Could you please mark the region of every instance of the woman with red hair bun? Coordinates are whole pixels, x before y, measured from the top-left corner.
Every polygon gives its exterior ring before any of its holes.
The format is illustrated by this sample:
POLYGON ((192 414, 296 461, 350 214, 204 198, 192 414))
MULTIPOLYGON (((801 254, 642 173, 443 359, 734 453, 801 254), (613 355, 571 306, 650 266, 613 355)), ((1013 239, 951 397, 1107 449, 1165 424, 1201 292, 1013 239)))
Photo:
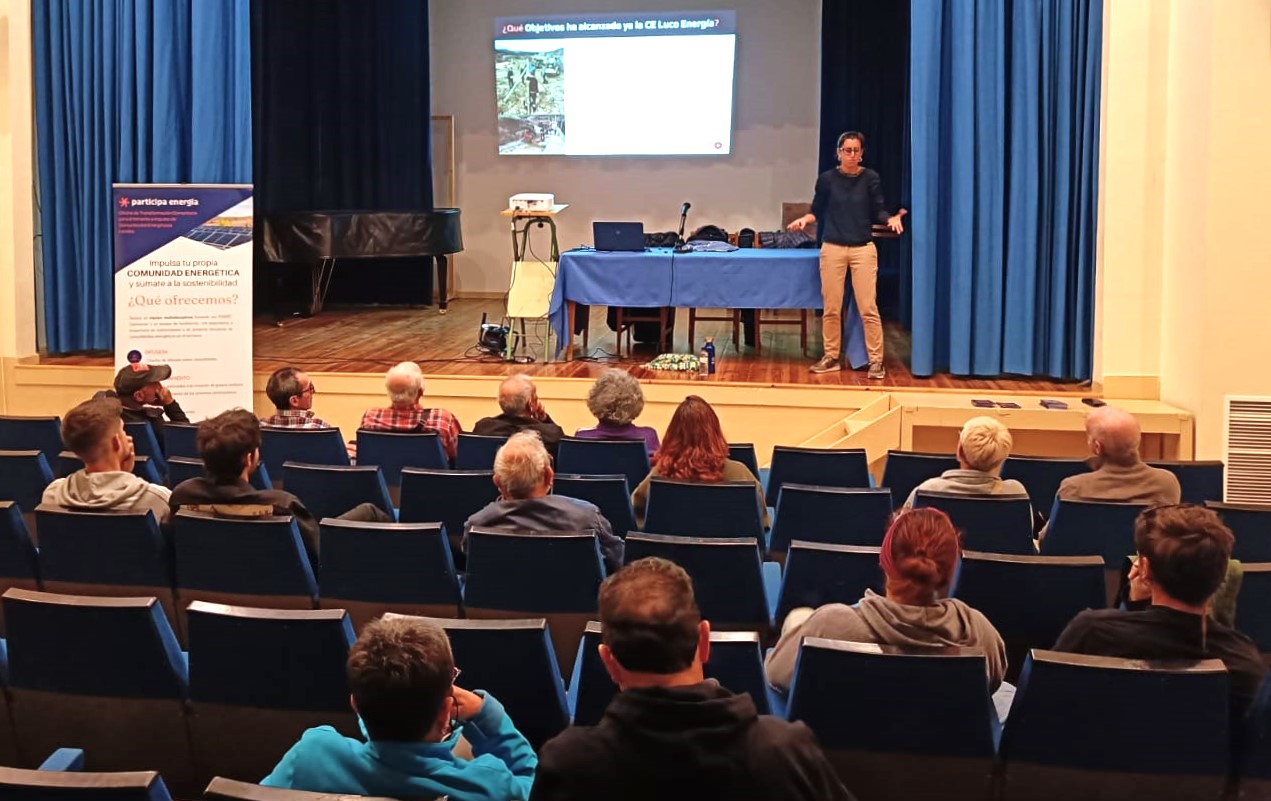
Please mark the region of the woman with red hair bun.
POLYGON ((979 647, 986 653, 990 692, 995 692, 1002 683, 1007 666, 1005 648, 1001 636, 983 614, 959 600, 946 597, 960 554, 959 534, 946 514, 930 507, 900 512, 888 529, 881 548, 880 565, 885 577, 885 597, 868 590, 856 605, 828 604, 814 611, 806 608, 792 610, 786 619, 779 642, 766 658, 765 669, 770 685, 784 692, 789 688, 800 643, 805 636, 910 647, 979 647))
POLYGON ((643 528, 651 476, 656 476, 693 482, 714 483, 725 481, 752 481, 755 485, 765 529, 769 524, 762 485, 746 466, 729 458, 729 448, 717 415, 709 404, 699 396, 689 395, 679 406, 673 416, 652 464, 650 473, 632 493, 632 502, 638 528, 643 528))

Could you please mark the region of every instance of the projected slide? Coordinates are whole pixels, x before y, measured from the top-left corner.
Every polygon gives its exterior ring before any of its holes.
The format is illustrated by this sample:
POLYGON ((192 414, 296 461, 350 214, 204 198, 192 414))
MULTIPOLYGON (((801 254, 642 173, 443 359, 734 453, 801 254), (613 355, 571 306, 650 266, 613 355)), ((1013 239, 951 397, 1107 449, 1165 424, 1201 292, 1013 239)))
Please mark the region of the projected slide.
POLYGON ((726 155, 731 149, 736 24, 735 11, 711 11, 606 15, 564 15, 495 19, 495 95, 497 100, 499 153, 510 155, 726 155))

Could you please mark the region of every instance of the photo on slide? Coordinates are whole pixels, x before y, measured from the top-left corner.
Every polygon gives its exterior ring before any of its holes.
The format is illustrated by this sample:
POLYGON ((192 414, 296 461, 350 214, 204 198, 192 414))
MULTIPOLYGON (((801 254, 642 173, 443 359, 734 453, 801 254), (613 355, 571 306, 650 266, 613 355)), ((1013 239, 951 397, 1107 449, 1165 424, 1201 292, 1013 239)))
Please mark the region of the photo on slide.
POLYGON ((499 153, 559 155, 565 154, 564 49, 546 42, 535 42, 517 46, 524 49, 495 49, 495 73, 499 131, 499 153))

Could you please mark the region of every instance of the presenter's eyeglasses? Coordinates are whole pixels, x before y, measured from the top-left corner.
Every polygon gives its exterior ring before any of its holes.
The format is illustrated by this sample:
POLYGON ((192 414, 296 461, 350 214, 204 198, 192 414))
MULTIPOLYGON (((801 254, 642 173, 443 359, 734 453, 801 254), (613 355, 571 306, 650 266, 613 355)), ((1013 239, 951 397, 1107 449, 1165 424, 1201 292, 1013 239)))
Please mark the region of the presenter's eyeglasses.
POLYGON ((863 152, 863 149, 859 147, 840 147, 838 151, 848 154, 857 154, 863 152))

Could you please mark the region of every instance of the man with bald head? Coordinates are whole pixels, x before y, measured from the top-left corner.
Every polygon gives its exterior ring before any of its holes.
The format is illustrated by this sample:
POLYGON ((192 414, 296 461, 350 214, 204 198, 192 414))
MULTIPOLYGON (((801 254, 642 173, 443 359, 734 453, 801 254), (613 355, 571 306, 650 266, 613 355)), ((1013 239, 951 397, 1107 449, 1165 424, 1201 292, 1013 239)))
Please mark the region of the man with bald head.
POLYGON ((499 403, 503 413, 498 416, 485 418, 477 422, 474 428, 476 434, 492 436, 508 436, 524 430, 538 431, 543 444, 554 459, 564 432, 548 415, 539 401, 535 385, 529 377, 523 374, 516 374, 508 377, 500 384, 499 403))
POLYGON ((424 392, 423 376, 418 364, 411 362, 401 362, 387 371, 385 384, 391 407, 367 409, 358 428, 375 431, 412 432, 436 431, 448 458, 453 464, 457 451, 457 436, 462 430, 459 421, 450 411, 439 408, 424 408, 421 403, 424 392))
POLYGON ((1181 501, 1181 489, 1177 478, 1168 471, 1152 467, 1143 462, 1139 454, 1141 429, 1133 415, 1121 409, 1105 406, 1091 412, 1086 419, 1088 444, 1092 454, 1092 472, 1072 476, 1061 482, 1057 494, 1060 499, 1076 500, 1143 503, 1151 505, 1176 504, 1181 501))

